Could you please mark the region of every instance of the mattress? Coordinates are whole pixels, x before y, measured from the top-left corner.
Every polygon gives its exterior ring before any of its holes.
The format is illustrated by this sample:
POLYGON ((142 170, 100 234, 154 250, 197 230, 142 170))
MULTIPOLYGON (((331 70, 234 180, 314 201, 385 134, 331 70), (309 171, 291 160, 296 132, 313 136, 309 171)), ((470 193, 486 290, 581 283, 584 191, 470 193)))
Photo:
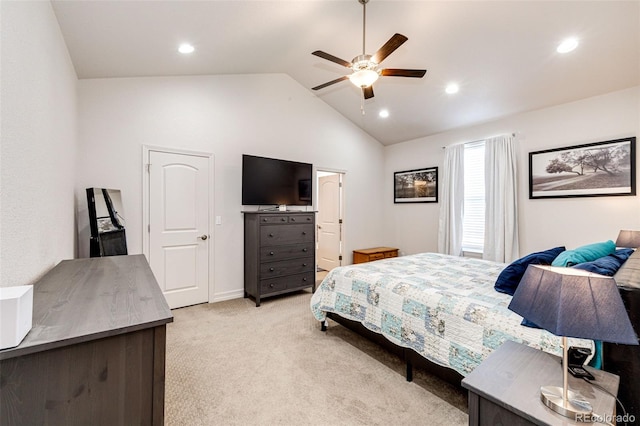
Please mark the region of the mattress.
MULTIPOLYGON (((432 253, 412 255, 335 268, 327 275, 311 298, 311 309, 316 319, 324 322, 327 311, 358 322, 372 331, 380 334, 396 345, 412 349, 434 363, 451 368, 465 377, 506 340, 512 340, 557 355, 562 355, 561 338, 543 330, 521 326, 522 317, 507 308, 512 296, 494 291, 493 284, 506 264, 477 259, 432 253)), ((579 339, 568 339, 571 346, 587 347, 595 351, 594 341, 579 339)))

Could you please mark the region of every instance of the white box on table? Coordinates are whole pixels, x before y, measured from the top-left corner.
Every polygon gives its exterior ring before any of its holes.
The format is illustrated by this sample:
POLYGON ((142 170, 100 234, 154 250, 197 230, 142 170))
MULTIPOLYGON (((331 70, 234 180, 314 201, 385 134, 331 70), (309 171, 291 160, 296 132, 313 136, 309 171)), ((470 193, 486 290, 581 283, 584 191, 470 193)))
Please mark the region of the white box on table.
POLYGON ((0 287, 0 349, 10 348, 19 345, 26 335, 30 330, 32 326, 33 298, 33 285, 26 285, 24 286, 0 287))

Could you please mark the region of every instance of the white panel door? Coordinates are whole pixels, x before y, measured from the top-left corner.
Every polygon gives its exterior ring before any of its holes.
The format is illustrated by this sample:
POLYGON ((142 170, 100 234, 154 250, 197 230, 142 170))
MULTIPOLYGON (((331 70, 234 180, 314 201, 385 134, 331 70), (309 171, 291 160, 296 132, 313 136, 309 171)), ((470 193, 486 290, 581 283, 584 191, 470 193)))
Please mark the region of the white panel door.
POLYGON ((149 263, 171 309, 208 302, 209 260, 210 239, 209 231, 209 158, 201 156, 153 151, 149 151, 149 263))
POLYGON ((341 234, 340 177, 339 173, 327 176, 323 176, 318 179, 318 192, 319 196, 318 205, 318 242, 317 259, 318 267, 329 271, 337 266, 340 266, 341 242, 341 234))

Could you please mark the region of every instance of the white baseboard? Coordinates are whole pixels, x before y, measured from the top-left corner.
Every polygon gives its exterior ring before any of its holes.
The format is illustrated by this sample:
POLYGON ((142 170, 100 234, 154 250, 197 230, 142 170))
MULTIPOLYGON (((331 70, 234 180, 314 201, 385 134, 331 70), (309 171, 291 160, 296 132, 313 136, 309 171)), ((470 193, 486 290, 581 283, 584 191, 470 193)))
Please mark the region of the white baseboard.
POLYGON ((214 294, 212 298, 210 298, 209 303, 213 303, 218 302, 235 299, 244 297, 244 289, 240 290, 234 290, 221 293, 218 293, 214 294))

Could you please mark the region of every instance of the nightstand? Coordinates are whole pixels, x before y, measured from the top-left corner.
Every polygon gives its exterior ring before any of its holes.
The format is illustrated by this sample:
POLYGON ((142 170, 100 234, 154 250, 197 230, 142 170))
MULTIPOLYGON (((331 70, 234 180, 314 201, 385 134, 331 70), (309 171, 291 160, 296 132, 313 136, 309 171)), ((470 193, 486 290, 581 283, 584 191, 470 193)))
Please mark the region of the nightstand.
POLYGON ((353 264, 364 263, 385 258, 398 257, 398 249, 389 247, 376 247, 374 248, 354 250, 353 253, 353 264))
MULTIPOLYGON (((575 422, 554 412, 543 404, 540 399, 540 387, 545 385, 562 386, 562 370, 560 357, 511 341, 507 341, 493 353, 462 381, 462 386, 468 389, 469 425, 496 425, 500 424, 517 425, 585 425, 586 423, 575 422)), ((591 403, 594 415, 612 418, 616 413, 616 402, 614 397, 582 380, 569 375, 569 388, 591 403)), ((616 396, 620 377, 603 371, 585 367, 594 375, 596 383, 616 396)))

